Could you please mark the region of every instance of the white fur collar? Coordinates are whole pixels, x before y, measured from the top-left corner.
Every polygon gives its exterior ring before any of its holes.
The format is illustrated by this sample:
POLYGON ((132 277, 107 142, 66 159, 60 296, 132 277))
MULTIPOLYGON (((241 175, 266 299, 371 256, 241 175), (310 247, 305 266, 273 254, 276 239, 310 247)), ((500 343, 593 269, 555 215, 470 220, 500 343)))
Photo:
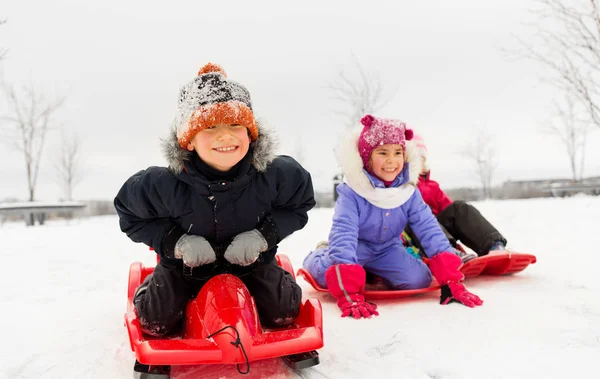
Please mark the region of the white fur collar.
POLYGON ((337 159, 343 173, 345 182, 359 195, 375 206, 384 209, 391 209, 399 207, 409 199, 415 191, 422 165, 414 144, 412 141, 407 141, 405 150, 406 162, 409 162, 409 168, 408 179, 406 183, 398 187, 390 188, 377 188, 372 185, 369 179, 363 170, 363 163, 358 151, 358 140, 361 130, 361 128, 345 135, 341 140, 336 150, 337 159))

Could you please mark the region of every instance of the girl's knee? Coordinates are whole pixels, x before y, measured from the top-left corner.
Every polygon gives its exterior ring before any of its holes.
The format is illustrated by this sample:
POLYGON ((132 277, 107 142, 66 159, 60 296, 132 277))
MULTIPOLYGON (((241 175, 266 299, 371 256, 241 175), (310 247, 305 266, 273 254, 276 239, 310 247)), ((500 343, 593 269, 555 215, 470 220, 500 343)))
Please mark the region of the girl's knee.
POLYGON ((409 285, 414 289, 426 288, 430 286, 432 281, 432 276, 429 270, 428 270, 420 275, 417 275, 413 278, 412 279, 409 285))
POLYGON ((432 281, 432 276, 429 270, 425 271, 415 271, 404 276, 400 282, 396 283, 392 283, 394 288, 401 290, 406 290, 419 289, 426 288, 430 286, 432 281))
POLYGON ((328 258, 327 252, 323 249, 319 249, 311 252, 305 259, 303 263, 303 266, 311 275, 321 287, 326 287, 325 277, 325 273, 327 269, 331 266, 331 262, 328 258))

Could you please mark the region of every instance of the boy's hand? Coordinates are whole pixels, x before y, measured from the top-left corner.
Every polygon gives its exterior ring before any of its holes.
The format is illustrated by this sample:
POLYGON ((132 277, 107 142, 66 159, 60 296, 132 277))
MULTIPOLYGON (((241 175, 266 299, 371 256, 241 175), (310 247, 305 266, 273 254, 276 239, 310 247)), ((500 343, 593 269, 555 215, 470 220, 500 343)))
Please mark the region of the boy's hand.
POLYGON ((233 240, 226 250, 224 254, 225 259, 231 263, 236 265, 247 266, 255 262, 258 258, 260 254, 268 249, 268 245, 266 240, 258 230, 254 229, 250 231, 238 234, 233 240))
POLYGON ((174 251, 175 257, 179 259, 182 259, 185 265, 191 267, 196 267, 212 263, 216 261, 216 255, 211 245, 204 237, 193 235, 183 234, 176 243, 174 251))

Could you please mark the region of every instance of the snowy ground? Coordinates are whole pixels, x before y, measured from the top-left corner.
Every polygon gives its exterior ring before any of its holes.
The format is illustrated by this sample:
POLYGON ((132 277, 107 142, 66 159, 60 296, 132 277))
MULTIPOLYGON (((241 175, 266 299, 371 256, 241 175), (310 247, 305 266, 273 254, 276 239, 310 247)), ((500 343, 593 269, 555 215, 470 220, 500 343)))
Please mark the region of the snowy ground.
MULTIPOLYGON (((475 204, 505 235, 513 249, 538 255, 538 263, 512 277, 470 279, 467 287, 484 299, 485 305, 474 310, 457 304, 440 307, 436 293, 400 301, 379 301, 380 316, 369 320, 341 319, 333 299, 314 293, 300 278, 306 296, 316 296, 323 302, 325 346, 320 352, 321 364, 296 375, 276 360, 254 363, 250 377, 357 378, 573 378, 595 377, 598 372, 597 361, 600 355, 600 261, 597 239, 600 197, 575 197, 567 199, 544 199, 484 202, 475 204)), ((4 268, 0 276, 0 336, 0 379, 34 378, 131 378, 133 361, 123 323, 128 267, 135 260, 153 263, 153 255, 145 246, 133 243, 119 231, 116 216, 76 221, 51 223, 42 227, 27 228, 20 223, 0 226, 1 253, 4 268)), ((311 212, 308 226, 282 243, 280 250, 290 256, 295 268, 299 267, 305 254, 320 240, 327 238, 332 213, 331 209, 318 209, 311 212)), ((179 371, 178 378, 238 377, 234 366, 211 367, 179 371)))

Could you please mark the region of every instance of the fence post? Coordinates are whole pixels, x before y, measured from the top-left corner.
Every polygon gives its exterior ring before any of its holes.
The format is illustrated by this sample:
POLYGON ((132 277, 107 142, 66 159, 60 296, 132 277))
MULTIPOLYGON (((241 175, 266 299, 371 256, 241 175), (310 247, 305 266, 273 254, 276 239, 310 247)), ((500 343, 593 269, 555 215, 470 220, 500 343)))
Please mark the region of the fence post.
POLYGON ((337 201, 338 195, 337 190, 337 186, 343 182, 343 175, 341 174, 336 174, 333 178, 333 196, 334 202, 337 201))

